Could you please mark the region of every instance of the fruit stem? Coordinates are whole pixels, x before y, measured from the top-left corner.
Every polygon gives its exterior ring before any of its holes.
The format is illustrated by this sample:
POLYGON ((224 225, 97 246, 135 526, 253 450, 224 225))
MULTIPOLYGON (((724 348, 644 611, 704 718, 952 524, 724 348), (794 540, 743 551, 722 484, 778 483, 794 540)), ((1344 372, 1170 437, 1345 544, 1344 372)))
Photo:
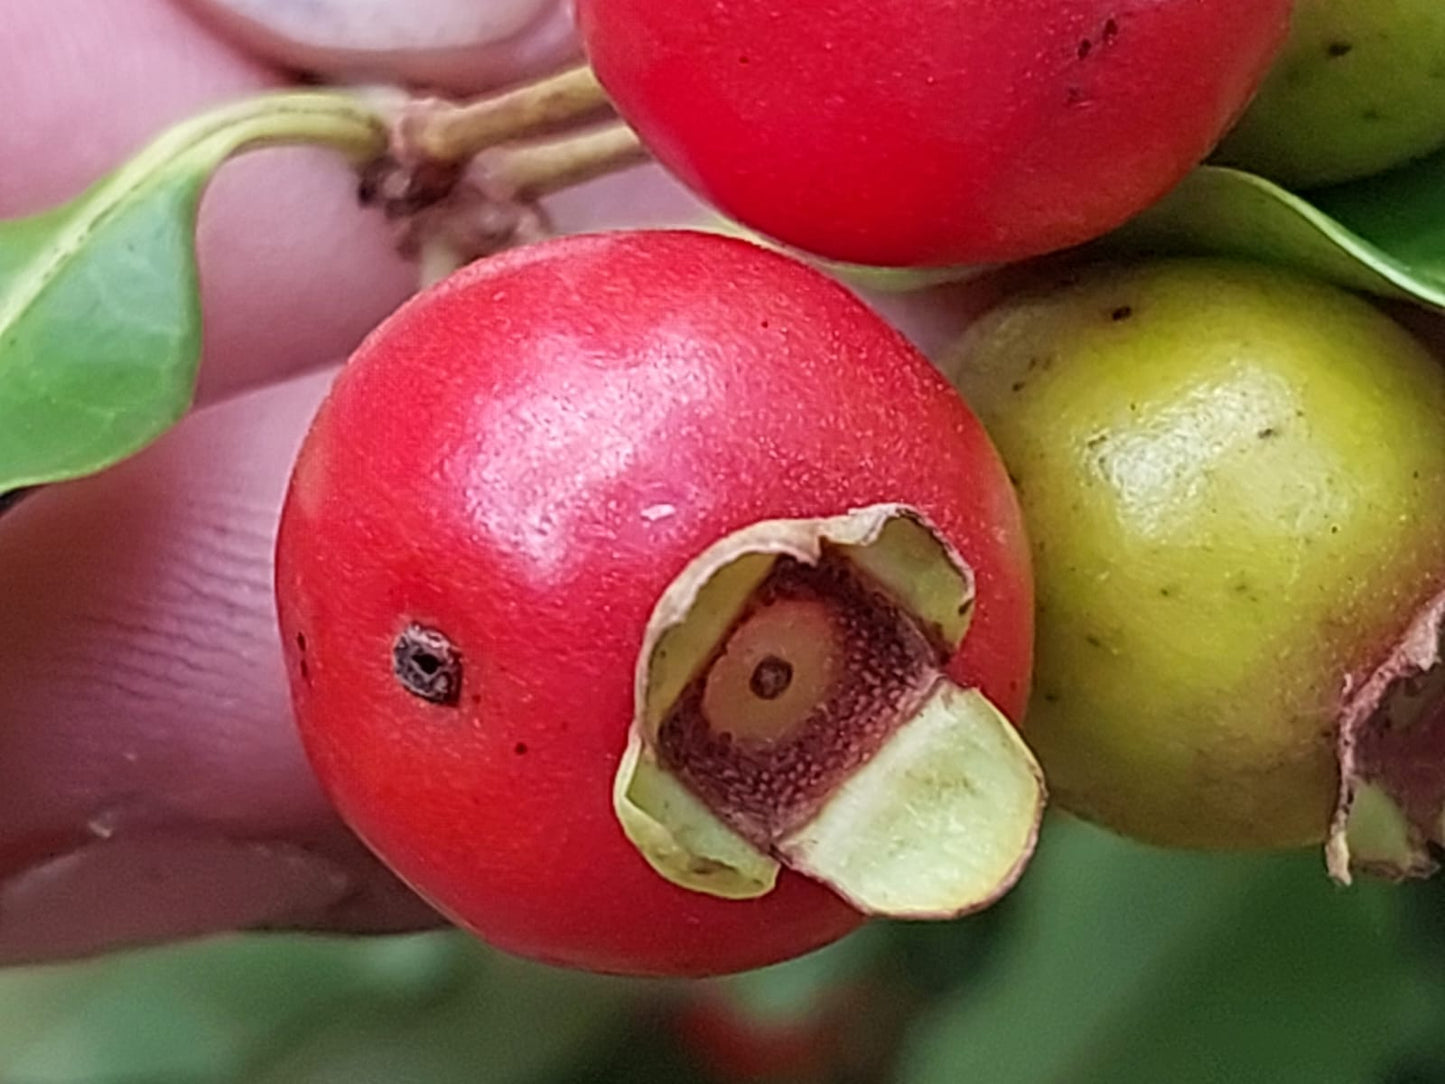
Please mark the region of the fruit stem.
POLYGON ((477 164, 485 173, 489 184, 519 200, 531 200, 648 160, 648 153, 635 132, 623 122, 617 121, 583 133, 525 143, 497 146, 484 153, 477 164))
POLYGON ((577 120, 609 108, 610 103, 590 67, 585 64, 498 95, 461 105, 435 100, 415 103, 402 118, 397 129, 400 143, 410 154, 435 163, 460 163, 488 148, 536 134, 566 122, 577 120))

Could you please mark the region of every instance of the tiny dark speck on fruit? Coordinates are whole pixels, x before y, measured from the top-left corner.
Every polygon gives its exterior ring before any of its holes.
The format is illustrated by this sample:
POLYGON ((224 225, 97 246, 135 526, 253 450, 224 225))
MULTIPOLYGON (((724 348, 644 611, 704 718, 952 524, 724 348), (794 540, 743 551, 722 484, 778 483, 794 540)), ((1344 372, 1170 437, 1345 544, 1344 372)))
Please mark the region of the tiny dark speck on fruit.
POLYGON ((1328 43, 1325 50, 1328 57, 1332 59, 1340 58, 1349 54, 1353 49, 1353 44, 1349 42, 1335 40, 1328 43))
POLYGON ((1133 306, 1127 305, 1122 305, 1113 309, 1110 314, 1110 319, 1115 322, 1121 322, 1130 319, 1134 314, 1133 306))
POLYGON ((1102 32, 1102 36, 1106 44, 1112 42, 1118 37, 1120 30, 1117 20, 1113 18, 1108 18, 1104 24, 1102 32))
POLYGON ((1258 430, 1257 437, 1262 440, 1265 440, 1276 437, 1279 431, 1276 427, 1270 426, 1258 430))
POLYGON ((300 676, 304 682, 310 683, 310 674, 307 660, 304 657, 299 660, 299 670, 300 676))
POLYGON ((307 641, 304 633, 298 632, 295 637, 295 642, 300 653, 305 653, 307 649, 307 641))
POLYGON ((1011 391, 1015 393, 1021 392, 1026 386, 1026 381, 1016 381, 1011 386, 1011 391))
POLYGON ((1085 639, 1086 643, 1095 648, 1102 649, 1104 645, 1101 639, 1097 636, 1093 634, 1086 634, 1085 639))
POLYGON ((1057 693, 1046 691, 1042 693, 1042 699, 1046 702, 1053 704, 1057 704, 1061 698, 1057 693))
POLYGON ((1087 58, 1092 50, 1092 41, 1085 39, 1079 42, 1077 50, 1077 56, 1079 60, 1083 60, 1087 58))
POLYGON ((525 742, 518 742, 514 747, 514 754, 521 756, 527 754, 529 750, 525 742))
POLYGON ((1361 112, 1361 118, 1368 122, 1375 122, 1383 119, 1383 114, 1378 108, 1367 108, 1361 112))

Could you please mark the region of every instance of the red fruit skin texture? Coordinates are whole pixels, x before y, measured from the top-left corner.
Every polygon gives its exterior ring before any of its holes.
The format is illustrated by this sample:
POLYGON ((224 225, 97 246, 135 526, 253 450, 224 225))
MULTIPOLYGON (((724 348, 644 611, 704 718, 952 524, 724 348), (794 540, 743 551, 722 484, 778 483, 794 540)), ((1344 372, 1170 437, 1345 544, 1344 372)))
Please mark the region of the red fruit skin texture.
POLYGON ((929 517, 974 568, 978 595, 972 628, 948 669, 958 683, 980 687, 1011 719, 1022 717, 1032 656, 1032 585, 1020 515, 1004 470, 980 424, 928 362, 842 287, 795 261, 747 243, 688 231, 583 235, 524 248, 471 266, 406 305, 364 343, 337 381, 302 447, 285 505, 277 551, 277 595, 298 722, 313 766, 343 815, 391 867, 450 918, 499 948, 544 961, 604 972, 703 976, 765 965, 825 945, 863 920, 826 887, 785 870, 770 895, 743 903, 696 894, 661 879, 627 841, 612 811, 611 789, 633 714, 633 681, 644 627, 660 595, 691 559, 721 537, 763 519, 829 515, 877 502, 907 502, 929 517), (411 621, 444 631, 464 658, 457 706, 435 706, 404 691, 392 674, 392 643, 411 621))
POLYGON ((1205 157, 1241 113, 1286 37, 1292 0, 745 0, 579 0, 579 21, 591 63, 614 103, 664 165, 725 213, 782 242, 837 260, 878 265, 984 264, 1028 257, 1094 239, 1157 200, 1205 157))

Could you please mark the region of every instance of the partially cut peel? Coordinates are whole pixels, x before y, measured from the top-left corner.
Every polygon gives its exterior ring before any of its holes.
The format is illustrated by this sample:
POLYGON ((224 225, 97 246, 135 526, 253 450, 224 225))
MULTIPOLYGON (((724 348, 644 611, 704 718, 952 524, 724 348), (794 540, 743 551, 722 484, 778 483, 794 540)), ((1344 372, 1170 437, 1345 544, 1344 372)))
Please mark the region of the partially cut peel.
MULTIPOLYGON (((984 907, 1013 886, 1033 850, 1045 800, 1042 772, 1010 722, 978 691, 960 689, 941 670, 967 632, 975 596, 969 567, 917 511, 889 503, 823 519, 766 521, 721 539, 692 562, 661 596, 644 635, 636 676, 634 721, 614 785, 614 809, 627 838, 662 877, 687 889, 729 899, 755 898, 770 892, 783 865, 822 881, 864 913, 914 918, 954 916, 984 907), (772 785, 768 756, 796 767, 801 749, 819 757, 805 765, 802 801, 791 776, 775 816, 758 816, 755 810, 713 808, 727 788, 696 787, 698 765, 677 761, 677 739, 664 751, 661 733, 684 710, 695 711, 708 677, 740 627, 777 603, 763 598, 778 583, 814 591, 826 565, 845 583, 845 594, 831 600, 844 620, 853 611, 883 614, 875 633, 883 647, 912 659, 856 732, 828 729, 834 702, 857 692, 840 681, 836 700, 820 700, 806 728, 783 732, 759 754, 730 736, 750 733, 747 725, 732 727, 719 739, 725 754, 762 762, 759 778, 772 785), (798 566, 816 567, 821 573, 800 574, 798 566)), ((857 640, 840 641, 856 653, 857 640)))
POLYGON ((1337 748, 1340 770, 1340 790, 1326 848, 1326 865, 1333 879, 1348 885, 1355 869, 1394 879, 1430 876, 1439 866, 1435 851, 1445 846, 1445 593, 1426 604, 1384 663, 1346 699, 1338 727, 1337 748))

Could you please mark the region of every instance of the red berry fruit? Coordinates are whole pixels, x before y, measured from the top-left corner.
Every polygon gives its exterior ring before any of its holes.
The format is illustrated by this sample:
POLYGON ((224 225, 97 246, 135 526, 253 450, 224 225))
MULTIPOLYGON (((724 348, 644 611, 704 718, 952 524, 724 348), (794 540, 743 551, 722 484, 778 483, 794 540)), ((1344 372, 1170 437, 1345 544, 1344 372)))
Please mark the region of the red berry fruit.
POLYGON ((721 210, 780 241, 829 258, 878 265, 978 264, 1033 256, 1095 238, 1157 200, 1212 149, 1247 103, 1286 38, 1291 0, 840 0, 825 4, 766 0, 579 0, 579 18, 592 67, 618 108, 665 166, 721 210))
POLYGON ((984 906, 1012 885, 1032 849, 1043 794, 1035 763, 1005 717, 1022 713, 1031 658, 1031 584, 1019 514, 1005 472, 978 422, 927 361, 843 288, 799 263, 756 246, 705 234, 656 232, 565 238, 477 263, 405 306, 360 348, 320 411, 296 465, 278 542, 278 599, 299 726, 318 775, 359 835, 442 912, 501 948, 547 961, 612 972, 707 975, 764 965, 826 944, 873 914, 949 916, 984 906))

